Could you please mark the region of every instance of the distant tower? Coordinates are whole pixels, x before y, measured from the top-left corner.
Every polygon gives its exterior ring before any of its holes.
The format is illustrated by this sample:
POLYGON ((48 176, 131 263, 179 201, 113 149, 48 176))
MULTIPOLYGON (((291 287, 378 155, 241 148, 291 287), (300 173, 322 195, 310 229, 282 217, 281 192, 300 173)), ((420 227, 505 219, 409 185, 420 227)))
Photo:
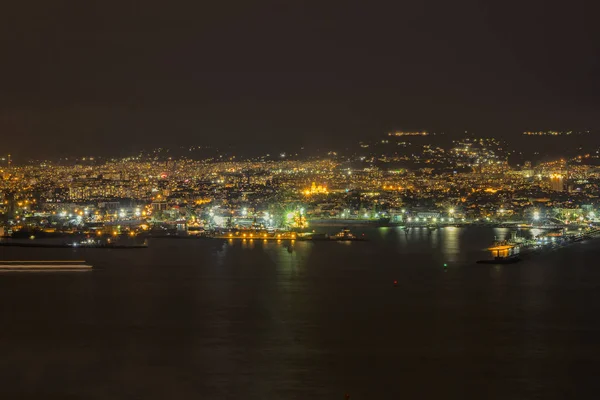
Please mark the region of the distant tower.
POLYGON ((11 156, 12 155, 8 154, 8 167, 10 167, 12 163, 11 156))

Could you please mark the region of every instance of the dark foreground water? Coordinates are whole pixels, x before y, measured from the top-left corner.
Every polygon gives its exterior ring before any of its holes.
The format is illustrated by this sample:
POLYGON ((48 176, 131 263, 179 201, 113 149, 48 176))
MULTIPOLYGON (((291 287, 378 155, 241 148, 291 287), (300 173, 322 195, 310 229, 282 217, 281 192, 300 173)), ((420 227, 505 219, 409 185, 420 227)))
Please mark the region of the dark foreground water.
POLYGON ((370 231, 371 243, 296 243, 292 249, 277 243, 226 244, 211 241, 155 240, 147 250, 91 250, 0 248, 0 259, 87 259, 96 269, 86 272, 0 272, 0 399, 343 399, 347 392, 353 399, 543 399, 598 398, 600 392, 600 246, 592 240, 513 265, 495 266, 473 264, 500 230, 447 228, 438 231, 416 230, 406 236, 401 230, 390 228, 370 231))

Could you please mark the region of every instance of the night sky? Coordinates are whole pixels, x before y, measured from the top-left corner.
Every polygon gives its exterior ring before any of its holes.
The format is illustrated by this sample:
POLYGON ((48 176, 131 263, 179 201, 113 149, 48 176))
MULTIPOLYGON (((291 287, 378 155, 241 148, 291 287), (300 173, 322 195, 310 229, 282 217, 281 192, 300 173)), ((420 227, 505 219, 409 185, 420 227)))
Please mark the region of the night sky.
POLYGON ((4 3, 2 13, 0 75, 0 152, 35 157, 69 154, 125 154, 141 148, 195 144, 232 145, 254 150, 296 144, 312 147, 338 146, 361 139, 377 138, 391 130, 468 131, 511 138, 526 130, 600 128, 600 7, 593 1, 454 1, 442 0, 373 2, 348 0, 296 1, 46 1, 4 3))

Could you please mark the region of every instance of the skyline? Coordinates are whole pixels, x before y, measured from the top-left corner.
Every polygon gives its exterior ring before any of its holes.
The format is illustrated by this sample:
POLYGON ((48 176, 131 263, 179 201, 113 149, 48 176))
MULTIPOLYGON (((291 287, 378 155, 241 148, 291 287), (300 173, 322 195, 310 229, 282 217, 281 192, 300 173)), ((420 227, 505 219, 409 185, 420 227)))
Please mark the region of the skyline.
POLYGON ((329 2, 325 4, 258 2, 229 5, 185 3, 180 7, 152 1, 136 7, 133 3, 101 6, 78 4, 63 8, 41 2, 30 10, 19 4, 9 4, 8 21, 2 29, 5 61, 1 67, 4 90, 0 94, 0 125, 5 147, 16 157, 80 153, 86 146, 101 154, 128 153, 143 148, 204 144, 223 147, 232 144, 254 151, 264 146, 329 146, 377 137, 398 129, 458 132, 467 131, 509 140, 524 131, 597 129, 600 123, 597 111, 600 82, 593 19, 595 5, 575 2, 565 6, 557 2, 507 3, 486 6, 470 0, 451 4, 433 1, 367 5, 357 2, 329 2))

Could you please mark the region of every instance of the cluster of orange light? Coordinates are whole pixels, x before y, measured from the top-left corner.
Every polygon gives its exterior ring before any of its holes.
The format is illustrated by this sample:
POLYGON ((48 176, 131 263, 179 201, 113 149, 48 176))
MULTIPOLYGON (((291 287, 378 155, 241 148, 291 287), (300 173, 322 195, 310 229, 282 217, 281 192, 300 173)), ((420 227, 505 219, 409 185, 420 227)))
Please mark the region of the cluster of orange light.
POLYGON ((383 188, 385 190, 402 190, 404 189, 400 186, 386 185, 384 185, 383 188))
POLYGON ((315 194, 327 194, 328 190, 326 186, 322 185, 316 185, 313 181, 310 189, 308 189, 304 190, 303 193, 308 196, 315 194))

